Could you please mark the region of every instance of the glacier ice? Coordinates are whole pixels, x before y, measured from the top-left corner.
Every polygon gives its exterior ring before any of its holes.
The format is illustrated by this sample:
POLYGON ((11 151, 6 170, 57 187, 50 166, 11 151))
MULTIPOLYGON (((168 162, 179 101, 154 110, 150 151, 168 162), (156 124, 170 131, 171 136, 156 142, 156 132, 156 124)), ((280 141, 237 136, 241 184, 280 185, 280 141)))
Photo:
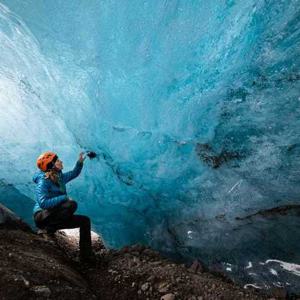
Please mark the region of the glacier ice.
MULTIPOLYGON (((34 187, 30 181, 34 172, 35 160, 40 152, 50 149, 59 153, 67 168, 71 168, 80 150, 92 150, 98 153, 98 158, 87 162, 83 173, 70 187, 70 194, 78 200, 81 212, 91 216, 94 228, 101 233, 108 246, 117 247, 130 243, 143 242, 182 258, 189 258, 201 255, 204 260, 229 260, 242 255, 262 256, 266 260, 270 255, 287 254, 278 258, 299 260, 299 256, 288 254, 299 249, 300 244, 289 239, 299 237, 299 224, 293 215, 283 226, 281 219, 259 221, 263 229, 259 230, 255 224, 239 226, 235 218, 276 206, 299 203, 300 187, 300 69, 300 0, 273 1, 257 0, 236 1, 232 0, 216 1, 121 1, 109 0, 84 2, 78 0, 68 1, 0 0, 0 158, 2 191, 8 183, 25 199, 32 198, 34 187), (290 248, 284 252, 282 242, 287 242, 290 248)), ((4 192, 1 196, 13 207, 15 199, 4 192)), ((23 217, 29 218, 27 209, 23 217)))

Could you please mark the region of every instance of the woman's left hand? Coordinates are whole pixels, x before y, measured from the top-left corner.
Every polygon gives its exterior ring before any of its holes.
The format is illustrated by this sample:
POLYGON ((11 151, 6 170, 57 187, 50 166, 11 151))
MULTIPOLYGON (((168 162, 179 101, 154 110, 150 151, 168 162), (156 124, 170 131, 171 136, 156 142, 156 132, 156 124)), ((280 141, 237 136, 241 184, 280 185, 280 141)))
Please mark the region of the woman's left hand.
POLYGON ((80 163, 83 163, 86 158, 86 155, 85 157, 84 152, 81 152, 79 156, 79 159, 78 159, 80 163))

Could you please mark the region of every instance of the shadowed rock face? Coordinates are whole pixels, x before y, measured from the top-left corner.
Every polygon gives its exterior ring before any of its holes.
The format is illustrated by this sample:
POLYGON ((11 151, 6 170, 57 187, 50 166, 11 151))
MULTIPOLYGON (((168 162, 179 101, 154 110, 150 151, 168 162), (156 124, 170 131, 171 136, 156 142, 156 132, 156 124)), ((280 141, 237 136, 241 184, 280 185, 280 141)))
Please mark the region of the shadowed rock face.
POLYGON ((19 229, 26 231, 32 231, 31 228, 16 215, 10 210, 1 204, 0 205, 0 228, 4 228, 19 229))

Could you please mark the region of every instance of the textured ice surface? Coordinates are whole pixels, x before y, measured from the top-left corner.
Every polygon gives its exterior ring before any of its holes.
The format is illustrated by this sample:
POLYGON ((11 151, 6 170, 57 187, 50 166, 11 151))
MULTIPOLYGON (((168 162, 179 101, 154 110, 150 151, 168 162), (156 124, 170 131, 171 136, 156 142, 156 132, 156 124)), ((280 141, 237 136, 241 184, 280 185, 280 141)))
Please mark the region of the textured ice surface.
MULTIPOLYGON (((241 230, 234 217, 250 214, 262 209, 290 203, 299 203, 300 187, 300 69, 300 0, 271 1, 259 0, 233 1, 113 1, 71 1, 0 0, 0 178, 28 197, 33 197, 33 186, 31 182, 36 158, 40 152, 50 149, 58 152, 67 169, 72 167, 80 149, 98 152, 98 158, 87 162, 82 176, 70 185, 70 195, 79 201, 80 211, 90 214, 95 229, 102 234, 108 246, 118 247, 128 243, 145 242, 166 252, 185 257, 194 257, 202 253, 202 258, 225 260, 234 248, 245 256, 263 254, 263 259, 269 258, 270 253, 285 253, 282 248, 290 246, 282 260, 298 260, 299 256, 289 254, 299 248, 299 242, 283 243, 289 240, 286 235, 299 237, 299 221, 293 217, 287 221, 289 232, 278 236, 266 220, 265 234, 254 226, 241 230), (270 239, 263 241, 264 234, 270 239)), ((279 229, 284 226, 278 217, 274 222, 279 229)))

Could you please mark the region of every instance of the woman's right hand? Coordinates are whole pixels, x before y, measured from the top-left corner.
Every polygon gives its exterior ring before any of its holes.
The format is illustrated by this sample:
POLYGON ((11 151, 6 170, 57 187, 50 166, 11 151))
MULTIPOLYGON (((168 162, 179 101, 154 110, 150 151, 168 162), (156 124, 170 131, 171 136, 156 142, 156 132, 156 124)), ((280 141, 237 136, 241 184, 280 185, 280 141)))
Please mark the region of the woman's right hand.
POLYGON ((79 159, 78 159, 80 163, 83 163, 86 157, 84 154, 84 152, 81 152, 79 155, 79 159))

